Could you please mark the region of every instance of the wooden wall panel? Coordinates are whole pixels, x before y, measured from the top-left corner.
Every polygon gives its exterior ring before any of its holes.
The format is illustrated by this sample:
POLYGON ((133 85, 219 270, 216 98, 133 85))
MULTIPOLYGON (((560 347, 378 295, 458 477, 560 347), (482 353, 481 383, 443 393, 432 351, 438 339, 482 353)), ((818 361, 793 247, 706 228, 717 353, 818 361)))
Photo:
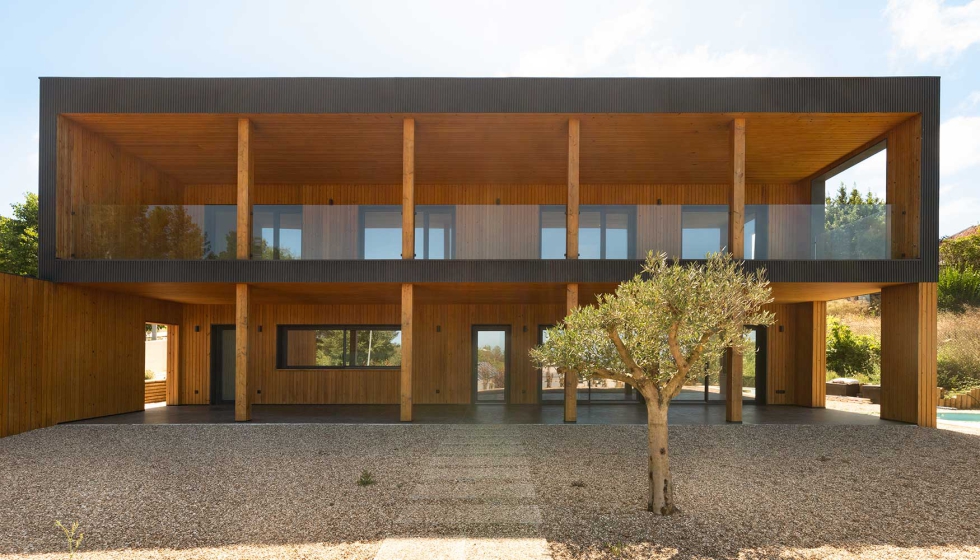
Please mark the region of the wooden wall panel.
POLYGON ((806 302, 795 304, 797 313, 796 358, 795 405, 811 407, 825 407, 826 395, 826 302, 806 302))
POLYGON ((180 204, 183 198, 183 186, 176 180, 124 151, 70 119, 59 116, 57 139, 57 233, 56 254, 58 258, 70 258, 72 254, 84 255, 87 249, 88 237, 93 233, 83 220, 91 215, 90 206, 98 205, 180 204))
POLYGON ((768 328, 767 337, 767 403, 775 405, 795 404, 795 391, 797 316, 795 304, 769 304, 765 308, 775 314, 775 323, 768 328))
POLYGON ((564 303, 553 304, 461 304, 445 305, 417 304, 415 311, 415 374, 413 386, 415 404, 456 404, 469 403, 471 398, 472 352, 471 327, 475 325, 511 325, 510 403, 515 404, 536 404, 540 373, 529 359, 528 352, 537 342, 538 325, 552 325, 565 316, 564 303))
POLYGON ((160 302, 134 296, 57 284, 16 276, 0 275, 0 376, 0 437, 64 422, 143 409, 145 359, 144 326, 147 321, 177 322, 180 304, 160 302))
POLYGON ((194 305, 184 304, 180 326, 180 379, 177 390, 179 396, 177 404, 208 404, 210 400, 211 338, 211 325, 235 325, 235 305, 194 305))
POLYGON ((908 258, 919 258, 921 201, 921 116, 917 115, 900 124, 888 132, 887 141, 886 201, 891 207, 892 256, 897 259, 908 258))
POLYGON ((937 335, 937 295, 935 282, 890 286, 882 289, 881 316, 881 362, 882 376, 881 418, 913 423, 927 427, 936 427, 937 392, 936 387, 937 335))

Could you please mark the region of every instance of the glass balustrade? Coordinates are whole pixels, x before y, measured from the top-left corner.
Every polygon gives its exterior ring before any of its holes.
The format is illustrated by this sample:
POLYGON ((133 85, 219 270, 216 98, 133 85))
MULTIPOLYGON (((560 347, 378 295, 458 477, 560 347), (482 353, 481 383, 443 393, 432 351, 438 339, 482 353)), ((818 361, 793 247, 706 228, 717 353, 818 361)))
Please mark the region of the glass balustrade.
POLYGON ((745 259, 764 260, 871 260, 892 258, 890 235, 891 206, 884 204, 825 205, 747 205, 745 210, 744 245, 745 259))

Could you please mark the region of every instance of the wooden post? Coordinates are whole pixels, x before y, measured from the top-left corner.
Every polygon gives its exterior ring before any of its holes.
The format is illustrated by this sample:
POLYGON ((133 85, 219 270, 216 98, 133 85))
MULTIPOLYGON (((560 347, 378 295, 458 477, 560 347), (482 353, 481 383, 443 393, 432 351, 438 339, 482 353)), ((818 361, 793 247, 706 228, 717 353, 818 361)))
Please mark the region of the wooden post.
MULTIPOLYGON (((577 390, 578 376, 574 372, 564 371, 564 422, 577 422, 577 390)), ((568 284, 566 290, 566 312, 570 313, 574 308, 578 307, 579 295, 579 284, 568 284)))
POLYGON ((797 330, 796 349, 797 363, 795 379, 795 405, 809 407, 822 408, 826 407, 826 302, 806 302, 797 304, 797 330))
MULTIPOLYGON (((740 259, 744 258, 744 214, 745 192, 745 119, 738 118, 731 121, 730 152, 732 160, 732 187, 729 198, 729 217, 728 250, 734 257, 740 259)), ((740 423, 742 419, 743 358, 741 354, 730 349, 725 354, 726 370, 726 379, 724 385, 724 392, 726 404, 726 421, 740 423)))
POLYGON ((725 354, 727 383, 726 382, 724 394, 726 405, 726 422, 738 423, 742 423, 742 397, 743 375, 743 358, 742 354, 731 349, 728 349, 725 354))
POLYGON ((881 289, 881 418, 919 424, 924 427, 936 427, 937 399, 937 285, 933 283, 917 283, 891 286, 881 289))
POLYGON ((579 255, 579 166, 580 140, 580 120, 573 118, 568 120, 568 161, 567 184, 566 223, 566 259, 577 259, 579 255))
POLYGON ((179 325, 171 324, 167 324, 167 364, 166 393, 166 405, 171 406, 181 404, 179 395, 180 377, 180 356, 179 352, 180 342, 180 334, 181 330, 179 325))
POLYGON ((402 259, 413 259, 415 248, 415 213, 414 190, 415 180, 414 176, 415 160, 414 154, 415 138, 415 121, 411 118, 405 118, 403 122, 403 181, 402 204, 402 259))
POLYGON ((401 292, 401 359, 400 382, 400 420, 404 422, 411 422, 413 418, 413 399, 412 376, 413 354, 413 284, 403 284, 401 292))
POLYGON ((237 259, 246 260, 251 258, 252 232, 252 212, 254 179, 253 134, 253 128, 249 118, 240 118, 238 122, 238 162, 237 185, 237 259))
POLYGON ((251 406, 252 398, 249 375, 250 336, 249 327, 249 321, 251 298, 251 286, 247 284, 236 284, 236 339, 235 384, 236 388, 235 411, 235 421, 251 421, 251 406))
POLYGON ((733 119, 731 126, 732 184, 732 190, 730 195, 729 216, 729 250, 734 257, 740 259, 744 258, 744 222, 745 186, 746 124, 743 118, 733 119))

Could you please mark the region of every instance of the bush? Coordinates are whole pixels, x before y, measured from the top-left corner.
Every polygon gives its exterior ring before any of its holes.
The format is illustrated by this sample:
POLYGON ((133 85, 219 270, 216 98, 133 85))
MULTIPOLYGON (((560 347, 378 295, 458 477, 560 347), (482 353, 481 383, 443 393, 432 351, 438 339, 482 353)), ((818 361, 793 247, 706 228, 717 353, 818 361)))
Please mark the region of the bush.
POLYGON ((939 310, 960 313, 965 312, 967 307, 975 307, 980 306, 980 271, 973 268, 959 268, 947 266, 943 266, 940 271, 938 286, 938 304, 939 310))
POLYGON ((938 328, 939 344, 937 367, 937 385, 953 393, 965 392, 980 386, 980 309, 971 309, 962 314, 957 315, 945 314, 940 315, 938 328))
POLYGON ((145 381, 149 381, 153 379, 155 375, 154 371, 147 369, 146 369, 144 373, 144 377, 145 381))
POLYGON ((855 335, 848 326, 835 317, 830 317, 828 323, 828 333, 826 357, 828 371, 843 377, 857 377, 866 382, 875 383, 880 383, 880 359, 881 351, 880 342, 874 337, 867 335, 855 335))

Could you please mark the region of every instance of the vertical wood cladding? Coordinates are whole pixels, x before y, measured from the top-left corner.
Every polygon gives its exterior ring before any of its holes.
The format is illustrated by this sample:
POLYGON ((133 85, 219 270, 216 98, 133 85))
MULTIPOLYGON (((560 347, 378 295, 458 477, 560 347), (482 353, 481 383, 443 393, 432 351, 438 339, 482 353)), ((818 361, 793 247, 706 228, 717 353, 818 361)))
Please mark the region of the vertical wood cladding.
POLYGON ((935 283, 919 283, 892 286, 882 289, 881 316, 881 365, 882 375, 881 418, 913 423, 927 427, 936 427, 937 390, 936 386, 937 326, 937 288, 935 283))
POLYGON ((58 258, 70 258, 72 254, 86 254, 87 230, 79 225, 90 205, 180 204, 183 197, 183 186, 176 180, 140 160, 67 118, 58 116, 57 145, 57 180, 56 221, 57 231, 56 254, 58 258))
POLYGON ((805 302, 796 304, 797 322, 796 345, 797 345, 796 382, 795 393, 797 405, 811 407, 825 407, 826 395, 826 302, 805 302))
POLYGON ((921 117, 917 115, 903 122, 889 132, 887 138, 886 202, 891 205, 892 257, 898 259, 911 259, 920 257, 920 239, 922 192, 921 161, 922 132, 921 117))
POLYGON ((63 422, 140 410, 144 407, 144 387, 145 353, 144 326, 146 322, 178 323, 180 312, 178 304, 0 274, 0 374, 0 436, 6 436, 63 422))

